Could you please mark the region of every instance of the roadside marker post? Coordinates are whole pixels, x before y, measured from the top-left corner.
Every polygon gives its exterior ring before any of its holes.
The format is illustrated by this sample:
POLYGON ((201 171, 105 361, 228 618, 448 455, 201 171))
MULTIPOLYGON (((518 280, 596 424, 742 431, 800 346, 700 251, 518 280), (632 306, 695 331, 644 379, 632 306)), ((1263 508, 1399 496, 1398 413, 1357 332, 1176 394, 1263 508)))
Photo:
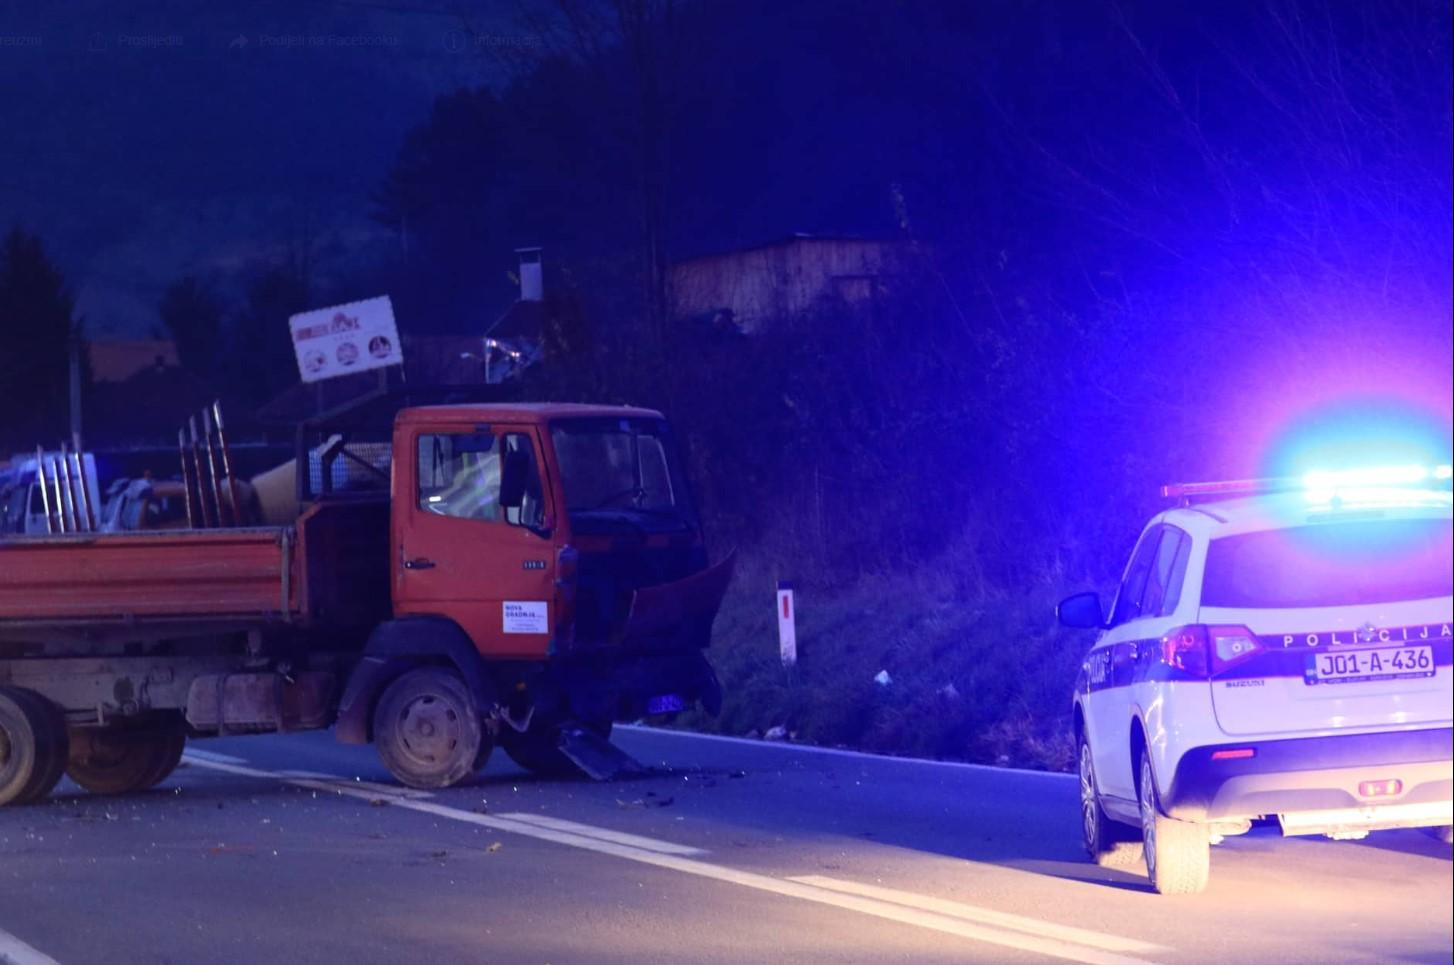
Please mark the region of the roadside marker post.
POLYGON ((797 646, 795 628, 795 610, 794 595, 791 583, 780 580, 777 587, 777 613, 781 661, 784 667, 791 675, 797 664, 797 646))

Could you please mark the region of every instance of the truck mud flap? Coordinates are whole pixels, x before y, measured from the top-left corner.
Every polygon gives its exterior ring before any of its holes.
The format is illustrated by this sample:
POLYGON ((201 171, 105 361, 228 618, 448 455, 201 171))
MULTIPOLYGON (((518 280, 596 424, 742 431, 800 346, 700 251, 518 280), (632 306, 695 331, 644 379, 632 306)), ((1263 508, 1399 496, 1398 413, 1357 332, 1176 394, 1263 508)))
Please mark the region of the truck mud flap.
POLYGON ((560 751, 584 773, 599 782, 646 774, 647 770, 643 765, 605 738, 586 728, 568 726, 561 729, 558 744, 560 751))
POLYGON ((633 593, 629 612, 621 637, 621 643, 628 646, 679 636, 684 628, 695 629, 701 638, 697 645, 706 646, 709 637, 711 625, 720 607, 734 571, 736 556, 735 552, 721 563, 688 577, 665 584, 641 588, 633 593))

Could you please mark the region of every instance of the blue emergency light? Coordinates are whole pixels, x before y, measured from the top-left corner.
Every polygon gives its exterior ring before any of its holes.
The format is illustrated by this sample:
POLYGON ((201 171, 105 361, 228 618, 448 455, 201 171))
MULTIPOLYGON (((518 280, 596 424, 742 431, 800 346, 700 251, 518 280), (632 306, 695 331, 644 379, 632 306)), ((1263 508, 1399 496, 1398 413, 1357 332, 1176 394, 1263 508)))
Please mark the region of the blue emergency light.
POLYGON ((1311 502, 1323 503, 1338 500, 1365 502, 1399 494, 1406 497, 1412 493, 1449 492, 1453 471, 1448 463, 1435 466, 1410 465, 1366 467, 1340 470, 1314 470, 1299 476, 1266 477, 1237 480, 1167 484, 1161 487, 1161 496, 1187 501, 1195 497, 1230 496, 1293 492, 1305 492, 1311 502))

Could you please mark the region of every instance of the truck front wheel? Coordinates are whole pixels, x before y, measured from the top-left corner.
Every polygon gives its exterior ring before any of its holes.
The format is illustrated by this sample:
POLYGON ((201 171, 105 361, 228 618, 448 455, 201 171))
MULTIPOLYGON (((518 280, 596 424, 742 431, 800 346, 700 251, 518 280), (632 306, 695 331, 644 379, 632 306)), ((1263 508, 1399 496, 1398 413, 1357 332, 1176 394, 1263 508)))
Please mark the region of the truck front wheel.
POLYGON ((64 770, 67 754, 67 733, 62 713, 47 699, 31 691, 15 687, 0 687, 0 805, 31 803, 44 797, 54 788, 64 770))
POLYGON ((72 732, 70 757, 66 772, 74 782, 91 793, 109 795, 130 793, 155 786, 171 773, 180 761, 185 741, 185 733, 179 720, 153 727, 133 729, 125 728, 87 729, 79 728, 72 732))
POLYGON ((452 670, 430 666, 408 671, 387 686, 374 709, 374 738, 380 758, 400 782, 412 788, 427 789, 452 786, 482 767, 493 747, 464 681, 452 670))

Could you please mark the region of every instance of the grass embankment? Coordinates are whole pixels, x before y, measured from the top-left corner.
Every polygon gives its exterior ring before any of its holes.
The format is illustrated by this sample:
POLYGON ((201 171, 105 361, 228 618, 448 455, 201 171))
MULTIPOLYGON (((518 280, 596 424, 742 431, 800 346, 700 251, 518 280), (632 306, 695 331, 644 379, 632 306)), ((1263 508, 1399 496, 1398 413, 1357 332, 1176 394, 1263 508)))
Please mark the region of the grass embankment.
POLYGON ((1033 587, 1020 594, 967 589, 949 566, 926 567, 921 572, 878 575, 838 587, 802 587, 796 590, 799 664, 791 676, 780 663, 775 606, 775 583, 767 567, 750 560, 741 565, 718 618, 710 656, 724 687, 724 707, 717 719, 696 711, 682 719, 683 726, 714 733, 760 736, 781 727, 787 740, 889 754, 1067 771, 1074 761, 1069 714, 1071 688, 1086 642, 1056 626, 1053 603, 1062 594, 1052 586, 1033 587), (885 670, 889 684, 874 681, 885 670))

